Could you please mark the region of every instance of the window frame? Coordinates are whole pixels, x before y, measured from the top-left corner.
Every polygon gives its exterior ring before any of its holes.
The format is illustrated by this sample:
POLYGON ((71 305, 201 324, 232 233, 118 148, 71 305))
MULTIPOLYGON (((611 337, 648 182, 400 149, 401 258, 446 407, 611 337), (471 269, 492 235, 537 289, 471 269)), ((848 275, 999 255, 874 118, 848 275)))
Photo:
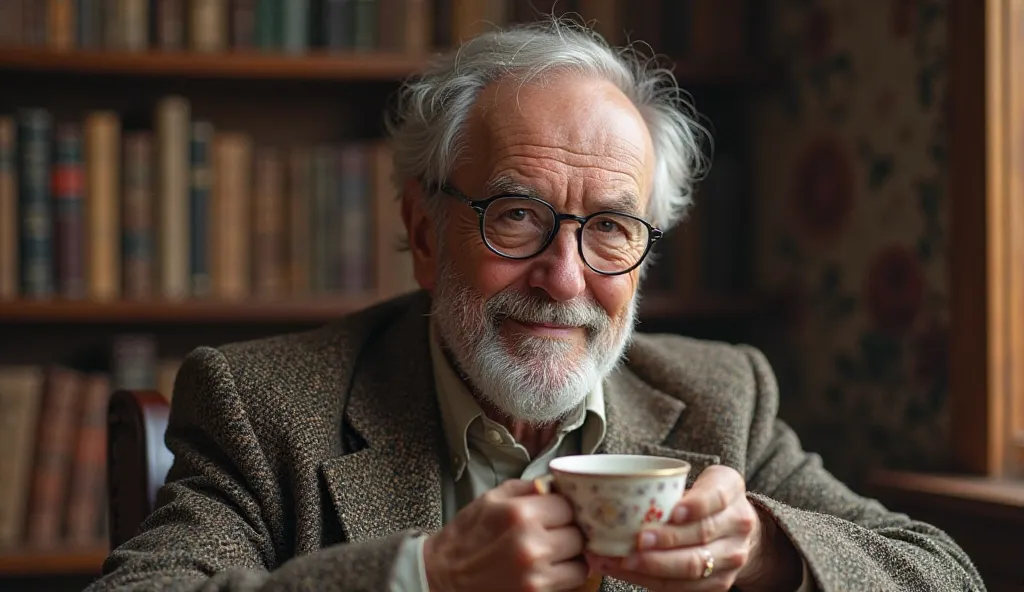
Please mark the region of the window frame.
POLYGON ((1024 0, 951 0, 949 16, 949 119, 950 127, 949 178, 950 422, 953 460, 958 470, 998 478, 1024 478, 1024 0))

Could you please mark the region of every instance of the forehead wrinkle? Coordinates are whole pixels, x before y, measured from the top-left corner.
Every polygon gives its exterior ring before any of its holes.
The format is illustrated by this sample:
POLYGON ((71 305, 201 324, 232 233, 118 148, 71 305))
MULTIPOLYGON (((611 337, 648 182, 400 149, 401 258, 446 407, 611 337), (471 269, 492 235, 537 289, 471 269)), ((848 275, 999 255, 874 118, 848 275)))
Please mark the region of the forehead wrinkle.
MULTIPOLYGON (((533 185, 519 180, 508 174, 503 174, 495 177, 487 182, 486 187, 489 195, 512 194, 525 196, 550 201, 549 196, 545 195, 533 185)), ((636 215, 640 214, 640 201, 638 197, 633 191, 626 190, 607 197, 600 197, 593 200, 593 211, 616 211, 636 215)))
POLYGON ((504 147, 496 148, 492 161, 498 163, 508 160, 524 160, 539 168, 553 168, 549 165, 539 165, 538 162, 545 161, 552 164, 556 164, 559 169, 567 168, 624 174, 637 183, 641 183, 646 165, 627 150, 616 150, 614 154, 594 154, 568 148, 533 144, 514 143, 504 147))

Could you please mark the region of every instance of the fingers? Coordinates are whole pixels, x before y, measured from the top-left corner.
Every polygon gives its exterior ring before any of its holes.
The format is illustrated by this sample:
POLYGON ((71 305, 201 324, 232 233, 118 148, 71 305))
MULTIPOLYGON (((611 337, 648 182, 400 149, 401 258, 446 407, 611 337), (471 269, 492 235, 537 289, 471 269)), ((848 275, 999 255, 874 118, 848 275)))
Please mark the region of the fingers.
POLYGON ((552 528, 566 526, 573 522, 573 509, 569 503, 562 495, 552 495, 534 494, 533 482, 517 480, 507 482, 498 487, 487 492, 473 502, 480 510, 485 519, 492 521, 496 528, 520 529, 525 528, 552 528))
POLYGON ((746 494, 745 483, 741 475, 732 468, 721 465, 714 465, 703 471, 690 489, 676 506, 670 519, 673 522, 679 523, 699 520, 722 511, 738 498, 746 494))
POLYGON ((756 527, 758 518, 756 512, 745 498, 731 504, 724 511, 680 524, 669 523, 661 526, 647 528, 638 536, 637 547, 642 550, 653 549, 669 549, 705 545, 723 537, 739 537, 746 540, 756 527))
POLYGON ((736 572, 746 564, 749 551, 745 543, 738 539, 721 539, 706 546, 681 549, 645 551, 620 560, 604 558, 597 560, 601 571, 611 576, 628 575, 628 580, 635 582, 635 576, 650 578, 656 580, 704 580, 704 573, 709 563, 707 553, 710 553, 713 563, 712 576, 736 572))
POLYGON ((585 540, 580 530, 574 526, 569 526, 547 530, 549 545, 550 543, 549 558, 552 563, 560 562, 568 560, 583 554, 585 545, 585 540))
POLYGON ((534 588, 538 590, 564 591, 580 589, 586 582, 589 570, 587 564, 581 560, 573 560, 555 564, 537 575, 534 588))

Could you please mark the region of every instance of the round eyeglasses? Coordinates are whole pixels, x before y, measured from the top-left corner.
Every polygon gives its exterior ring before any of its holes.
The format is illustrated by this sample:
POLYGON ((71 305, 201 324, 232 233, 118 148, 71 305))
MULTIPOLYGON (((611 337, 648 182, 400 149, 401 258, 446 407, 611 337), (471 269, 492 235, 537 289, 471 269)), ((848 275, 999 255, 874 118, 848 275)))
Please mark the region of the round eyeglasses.
POLYGON ((511 259, 529 259, 541 253, 553 242, 564 220, 571 220, 580 224, 576 234, 579 253, 585 264, 595 272, 605 275, 618 275, 630 272, 640 265, 649 252, 653 244, 663 236, 663 232, 637 216, 615 211, 599 211, 584 217, 557 212, 552 205, 538 198, 514 194, 503 194, 480 200, 473 200, 449 185, 440 185, 440 191, 467 204, 478 213, 480 233, 486 247, 497 255, 511 259))

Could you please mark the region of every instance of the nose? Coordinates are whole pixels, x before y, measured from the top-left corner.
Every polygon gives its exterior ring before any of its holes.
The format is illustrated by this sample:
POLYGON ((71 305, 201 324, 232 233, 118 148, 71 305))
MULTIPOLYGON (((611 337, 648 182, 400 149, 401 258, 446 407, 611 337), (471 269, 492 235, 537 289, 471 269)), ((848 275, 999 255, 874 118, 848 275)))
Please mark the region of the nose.
POLYGON ((585 266, 579 255, 577 239, 578 224, 567 223, 562 225, 552 242, 543 253, 534 260, 529 279, 530 287, 542 289, 554 300, 561 302, 568 301, 583 294, 586 287, 585 266))

